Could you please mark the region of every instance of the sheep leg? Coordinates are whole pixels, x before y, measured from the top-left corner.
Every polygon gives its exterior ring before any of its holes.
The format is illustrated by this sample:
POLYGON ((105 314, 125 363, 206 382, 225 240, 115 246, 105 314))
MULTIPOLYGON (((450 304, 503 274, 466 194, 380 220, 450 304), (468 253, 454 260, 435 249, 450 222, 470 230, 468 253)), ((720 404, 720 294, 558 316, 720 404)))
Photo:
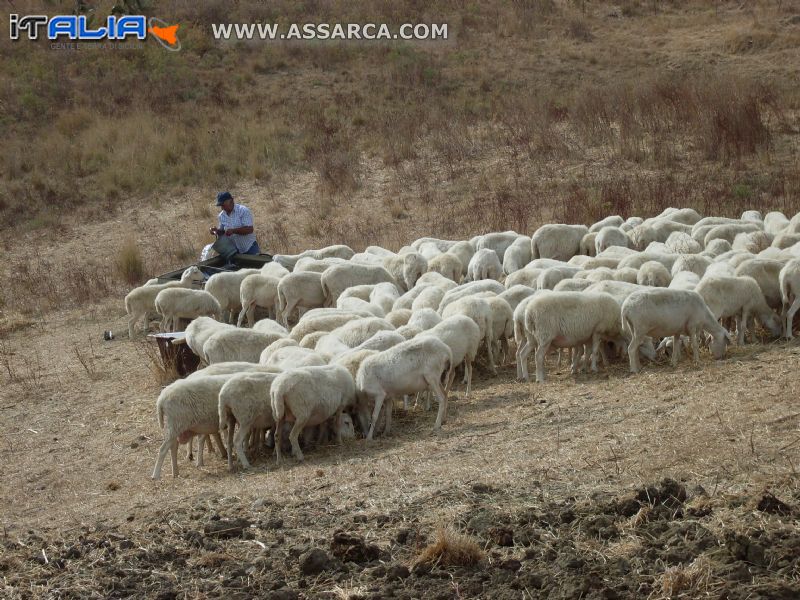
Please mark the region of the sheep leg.
MULTIPOLYGON (((250 433, 249 429, 240 424, 240 426, 235 435, 233 441, 233 445, 230 446, 231 450, 234 446, 238 457, 244 469, 249 469, 251 466, 247 458, 244 443, 250 433)), ((233 452, 229 450, 228 455, 229 470, 233 471, 233 463, 232 456, 233 452)))
POLYGON ((447 413, 447 396, 445 392, 442 388, 439 379, 436 377, 425 377, 426 381, 431 389, 437 397, 439 405, 436 420, 434 426, 434 430, 441 429, 442 424, 445 422, 447 413))
POLYGON ((492 350, 493 334, 492 326, 491 321, 487 323, 486 331, 487 347, 487 351, 489 360, 490 368, 492 375, 497 375, 497 371, 492 350))
POLYGON ((178 464, 177 460, 178 440, 174 438, 171 443, 170 448, 172 467, 172 474, 174 478, 178 476, 178 464))
MULTIPOLYGON (((219 454, 222 459, 227 459, 227 451, 225 445, 224 445, 219 431, 218 431, 212 435, 216 441, 219 448, 219 454)), ((213 448, 210 442, 211 438, 209 436, 209 446, 213 448)))
POLYGON ((385 396, 385 394, 382 390, 380 393, 376 395, 372 418, 369 430, 366 439, 371 441, 373 438, 374 432, 385 396))
MULTIPOLYGON (((517 379, 521 380, 528 377, 523 377, 522 366, 522 360, 521 358, 522 354, 526 352, 528 345, 527 337, 523 342, 517 346, 516 353, 517 379)), ((465 380, 467 375, 465 370, 465 380)), ((529 354, 529 350, 527 356, 529 354)))
POLYGON ((536 350, 535 356, 536 368, 536 379, 537 383, 541 383, 545 381, 545 356, 549 350, 551 341, 547 341, 546 343, 540 344, 536 350))
POLYGON ((793 339, 793 322, 795 315, 800 308, 800 294, 794 300, 791 306, 788 310, 786 314, 786 328, 785 337, 788 339, 793 339))
POLYGON ((528 372, 527 362, 531 352, 532 348, 534 348, 534 341, 533 334, 526 332, 526 341, 522 346, 517 359, 518 361, 518 367, 523 381, 528 381, 529 377, 528 372))
POLYGON ((693 353, 693 359, 695 364, 699 364, 699 348, 698 331, 692 331, 690 335, 691 344, 693 353))
POLYGON ((282 315, 283 325, 288 327, 289 317, 295 309, 298 300, 291 300, 291 301, 287 299, 287 303, 283 310, 282 315))
POLYGON ((342 443, 341 428, 341 423, 342 409, 341 407, 336 411, 335 418, 335 433, 336 443, 340 445, 342 443))
MULTIPOLYGON (((466 390, 466 396, 470 396, 473 368, 472 361, 468 358, 464 361, 465 376, 467 377, 466 390)), ((449 395, 449 388, 447 392, 449 395)))
POLYGON ((744 345, 745 341, 745 329, 744 320, 741 315, 737 315, 735 319, 737 332, 737 344, 740 346, 744 345))
MULTIPOLYGON (((242 323, 244 322, 244 319, 248 312, 249 305, 245 306, 246 305, 243 305, 241 310, 239 313, 237 321, 237 327, 242 327, 242 323)), ((251 322, 250 327, 252 327, 252 323, 251 322)))
POLYGON ((304 457, 299 442, 299 438, 304 428, 306 420, 302 420, 297 417, 290 432, 289 437, 292 448, 292 455, 299 461, 303 461, 304 457))
POLYGON ((679 360, 680 352, 681 339, 679 335, 673 335, 673 350, 671 359, 671 363, 673 367, 677 366, 678 360, 679 360))
POLYGON ((425 396, 425 411, 427 412, 431 410, 432 399, 430 390, 427 390, 424 392, 425 396))
POLYGON ((390 431, 391 427, 393 406, 393 399, 387 399, 385 403, 384 408, 385 416, 384 414, 385 422, 384 435, 388 435, 390 431))
POLYGON ((634 329, 632 338, 628 346, 629 367, 630 373, 638 373, 641 367, 639 362, 638 349, 642 341, 634 329))
POLYGON ((138 315, 136 313, 132 313, 128 315, 128 327, 129 339, 133 339, 134 335, 134 328, 135 324, 138 319, 138 315))
POLYGON ((600 345, 601 339, 599 335, 595 334, 592 339, 591 364, 591 368, 592 372, 596 373, 598 372, 597 363, 597 356, 600 349, 600 345))
POLYGON ((204 467, 204 449, 206 444, 206 440, 208 439, 206 435, 202 435, 199 442, 198 449, 197 467, 204 467))
POLYGON ((569 351, 571 355, 571 374, 575 375, 579 373, 581 369, 579 363, 582 361, 584 350, 583 344, 575 347, 571 347, 569 351))
MULTIPOLYGON (((164 461, 166 457, 167 452, 171 451, 174 441, 175 451, 177 451, 177 439, 168 437, 166 437, 162 443, 159 452, 152 475, 151 474, 152 479, 156 480, 160 479, 162 467, 164 461)), ((177 466, 176 453, 173 457, 173 476, 177 476, 177 466)))
MULTIPOLYGON (((234 447, 234 437, 235 421, 229 417, 228 421, 227 434, 227 438, 228 442, 227 447, 230 449, 234 447)), ((229 471, 234 472, 233 457, 233 453, 229 451, 227 459, 229 471)), ((241 425, 239 430, 241 433, 241 425)), ((237 448, 237 454, 239 451, 237 446, 237 448)))

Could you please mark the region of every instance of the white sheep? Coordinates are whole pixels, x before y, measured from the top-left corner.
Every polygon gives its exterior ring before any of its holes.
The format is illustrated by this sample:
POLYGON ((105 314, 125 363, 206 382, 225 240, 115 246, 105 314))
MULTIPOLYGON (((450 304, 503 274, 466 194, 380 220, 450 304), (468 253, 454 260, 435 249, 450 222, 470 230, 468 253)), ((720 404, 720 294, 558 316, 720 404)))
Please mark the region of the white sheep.
POLYGON ((622 230, 617 227, 608 226, 602 228, 597 234, 595 241, 595 246, 596 254, 600 254, 607 249, 614 246, 628 247, 630 241, 627 235, 622 230))
POLYGON ((662 263, 655 261, 647 261, 639 269, 637 277, 637 284, 655 287, 667 287, 671 280, 671 276, 670 272, 662 263))
POLYGON ((692 208, 685 208, 679 209, 671 207, 664 210, 657 218, 665 218, 680 223, 692 225, 700 220, 701 218, 698 212, 692 208))
POLYGON ((355 297, 349 297, 343 298, 340 296, 336 303, 337 308, 344 310, 367 312, 377 317, 384 317, 386 312, 379 306, 355 297))
POLYGON ((574 275, 574 279, 584 279, 591 282, 597 282, 607 280, 614 280, 617 270, 606 267, 598 267, 593 269, 580 271, 574 275))
POLYGON ((257 332, 282 336, 288 336, 288 330, 277 322, 268 318, 258 320, 253 326, 252 329, 257 332))
POLYGON ((564 279, 572 278, 576 274, 582 270, 578 267, 569 267, 562 266, 558 267, 551 267, 542 271, 537 279, 536 286, 537 289, 553 289, 557 283, 564 279))
POLYGON ((452 365, 445 387, 445 395, 449 395, 455 372, 455 367, 464 364, 464 382, 466 386, 466 396, 470 395, 473 370, 473 363, 476 357, 481 340, 479 328, 472 319, 464 315, 454 315, 443 320, 435 326, 422 333, 421 336, 433 336, 446 344, 451 351, 452 365))
POLYGON ((526 267, 508 275, 504 283, 508 289, 517 285, 522 285, 536 289, 538 277, 544 269, 537 268, 533 268, 526 266, 526 267))
POLYGON ((674 274, 672 279, 668 287, 671 289, 694 290, 700 281, 700 277, 695 272, 689 271, 681 271, 674 274))
POLYGON ((700 295, 717 320, 735 318, 737 329, 738 345, 744 344, 748 322, 751 316, 756 317, 776 336, 781 335, 781 323, 779 318, 770 308, 767 304, 757 282, 750 277, 709 277, 701 280, 694 290, 700 295))
MULTIPOLYGON (((521 236, 513 231, 508 231, 504 232, 493 232, 482 235, 475 245, 476 252, 485 249, 490 249, 495 252, 500 262, 503 263, 507 249, 518 240, 521 236)), ((530 238, 527 238, 528 244, 530 244, 530 238)))
POLYGON ((275 440, 276 460, 280 464, 282 459, 281 452, 283 422, 295 422, 288 437, 291 443, 293 456, 300 461, 305 460, 299 444, 299 436, 304 427, 320 425, 333 418, 336 425, 336 442, 341 443, 340 417, 343 411, 355 404, 355 387, 353 379, 347 369, 340 365, 334 364, 323 366, 298 368, 282 373, 272 383, 270 392, 272 412, 275 423, 275 440))
MULTIPOLYGON (((317 259, 309 257, 299 259, 292 270, 293 273, 308 272, 321 273, 325 271, 328 267, 339 264, 348 264, 349 261, 338 258, 331 258, 317 259)), ((355 255, 351 260, 356 260, 358 255, 355 255)), ((376 263, 380 264, 380 260, 376 259, 376 263)))
POLYGON ((316 332, 329 332, 350 321, 356 320, 364 318, 365 314, 334 309, 336 312, 324 314, 316 314, 312 315, 308 313, 292 328, 289 337, 299 342, 307 335, 316 332))
MULTIPOLYGON (((444 374, 450 381, 453 359, 449 347, 437 337, 425 335, 402 343, 387 350, 366 358, 359 367, 356 378, 356 386, 360 397, 359 404, 373 404, 373 412, 367 439, 371 440, 374 434, 381 408, 385 399, 430 390, 437 396, 439 407, 434 429, 439 429, 446 420, 447 406, 447 397, 441 383, 444 374)), ((384 432, 389 434, 391 423, 391 399, 386 405, 386 423, 384 432)))
POLYGON ((447 291, 440 304, 438 309, 441 315, 446 307, 453 302, 465 297, 486 291, 490 291, 498 294, 503 292, 506 288, 501 284, 496 281, 489 279, 465 283, 452 289, 447 291))
POLYGON ((721 239, 715 239, 708 244, 703 251, 703 254, 713 258, 723 254, 732 250, 732 246, 727 240, 721 239))
POLYGON ((704 245, 708 245, 711 240, 718 239, 724 239, 732 244, 738 233, 748 233, 756 231, 763 231, 762 225, 751 222, 747 223, 733 223, 718 225, 707 232, 704 238, 704 245))
POLYGON ((412 314, 412 309, 394 309, 386 315, 385 319, 393 326, 397 328, 407 324, 409 319, 412 314))
POLYGON ((275 426, 272 412, 270 394, 271 385, 280 373, 247 372, 232 376, 220 389, 218 397, 218 429, 224 433, 227 429, 228 467, 230 471, 234 471, 233 458, 234 447, 239 460, 244 468, 251 468, 245 450, 245 443, 253 430, 265 430, 275 426), (234 434, 236 422, 240 426, 234 434))
POLYGON ((462 277, 466 275, 469 263, 476 250, 476 248, 470 242, 464 241, 457 241, 444 252, 456 256, 461 261, 462 267, 462 277))
MULTIPOLYGON (((559 348, 575 348, 591 342, 591 370, 597 372, 597 359, 601 341, 614 339, 620 336, 620 310, 616 300, 608 294, 585 292, 553 292, 535 295, 528 301, 524 311, 524 325, 527 342, 519 353, 518 360, 521 364, 521 375, 524 380, 528 380, 527 358, 535 347, 536 382, 545 382, 545 370, 544 359, 551 346, 559 348)), ((573 373, 577 372, 577 358, 580 354, 575 351, 572 368, 573 373)))
POLYGON ((627 233, 635 227, 643 223, 644 219, 636 216, 632 216, 625 220, 625 222, 620 225, 619 228, 627 233))
POLYGON ((492 346, 495 338, 495 334, 493 330, 494 316, 492 308, 487 298, 472 296, 465 296, 454 301, 446 306, 441 312, 443 319, 459 314, 469 317, 478 325, 480 332, 481 340, 485 340, 490 369, 493 375, 497 374, 492 346))
POLYGON ((325 302, 325 298, 322 286, 322 274, 310 271, 292 272, 280 280, 277 287, 277 299, 276 310, 277 316, 286 326, 296 309, 300 316, 304 310, 322 307, 325 302))
POLYGON ((442 321, 442 318, 436 310, 431 308, 419 308, 421 309, 414 310, 407 324, 408 326, 415 327, 423 331, 432 328, 442 321))
POLYGON ((204 353, 203 349, 206 342, 211 336, 218 332, 227 330, 234 331, 238 329, 235 326, 220 322, 210 317, 198 317, 191 322, 187 327, 185 331, 185 336, 182 342, 189 346, 193 353, 202 359, 204 358, 204 353))
POLYGON ((415 312, 424 308, 431 308, 437 310, 445 294, 445 290, 436 286, 430 286, 426 286, 414 300, 411 306, 411 310, 415 312))
MULTIPOLYGON (((582 237, 579 246, 579 256, 593 257, 596 256, 597 252, 596 240, 599 232, 589 232, 582 237)), ((577 257, 571 257, 570 264, 577 257)))
POLYGON ((134 335, 134 326, 140 318, 144 318, 143 327, 143 332, 148 333, 148 322, 149 314, 156 313, 155 300, 160 291, 171 288, 190 288, 195 281, 204 281, 204 274, 195 266, 191 266, 183 272, 179 281, 171 281, 163 284, 153 283, 148 283, 129 292, 124 299, 124 303, 128 319, 128 330, 130 340, 134 335))
POLYGON ((551 224, 546 224, 537 229, 531 239, 531 254, 533 259, 544 258, 549 258, 567 261, 573 256, 579 253, 581 240, 588 232, 588 228, 583 225, 551 224))
POLYGON ((389 272, 381 266, 348 263, 347 264, 331 266, 322 273, 321 280, 322 289, 325 300, 324 306, 334 306, 340 294, 346 289, 356 285, 375 284, 384 282, 397 283, 389 272))
POLYGON ((428 260, 428 268, 429 272, 436 272, 456 283, 460 282, 463 276, 464 267, 457 255, 447 252, 438 254, 438 255, 428 260))
POLYGON ((703 251, 703 247, 699 242, 692 238, 690 234, 682 231, 675 231, 670 234, 664 243, 669 252, 675 254, 696 254, 703 251))
MULTIPOLYGON (((178 476, 177 455, 178 445, 189 442, 196 435, 214 435, 223 453, 224 449, 219 432, 218 403, 219 390, 232 375, 216 375, 178 380, 165 387, 160 393, 156 403, 156 409, 159 425, 164 431, 164 440, 160 448, 152 475, 152 479, 159 479, 163 463, 167 452, 171 452, 173 478, 178 476)), ((201 442, 198 466, 202 460, 203 445, 201 442)))
POLYGON ((765 231, 777 236, 778 234, 783 233, 790 222, 788 218, 780 211, 771 211, 765 216, 763 222, 765 231))
POLYGON ((585 279, 576 279, 568 278, 560 280, 552 289, 552 291, 581 291, 586 289, 596 282, 585 279))
POLYGON ((536 290, 530 287, 522 285, 514 285, 498 295, 499 297, 504 299, 511 307, 513 311, 521 301, 525 298, 532 296, 536 290))
POLYGON ((242 282, 247 276, 260 273, 260 269, 239 269, 241 270, 230 272, 222 272, 212 275, 205 284, 205 290, 213 295, 219 302, 223 313, 224 321, 228 323, 233 323, 235 317, 241 309, 240 298, 240 287, 242 282))
POLYGON ((655 218, 647 220, 630 230, 627 234, 631 241, 630 247, 640 251, 645 249, 651 242, 665 242, 674 231, 681 231, 687 233, 691 233, 691 226, 683 224, 679 222, 663 218, 655 218))
POLYGON ((773 241, 774 236, 762 230, 757 231, 737 233, 732 244, 732 249, 738 251, 744 251, 756 254, 770 247, 773 241))
POLYGON ((636 283, 638 276, 638 270, 630 267, 623 267, 615 270, 614 275, 614 280, 623 282, 632 283, 636 283))
POLYGON ((680 256, 675 262, 671 270, 672 277, 674 277, 677 273, 687 271, 694 273, 699 277, 703 277, 703 276, 707 269, 712 263, 711 259, 705 256, 697 254, 686 254, 680 256))
POLYGON ((264 360, 264 354, 269 347, 263 351, 260 357, 261 364, 282 371, 297 367, 314 366, 321 366, 328 363, 322 356, 314 350, 303 348, 298 345, 293 346, 287 345, 274 349, 264 360))
POLYGON ((657 261, 664 265, 667 270, 671 271, 672 267, 679 256, 675 254, 666 254, 658 252, 638 252, 622 259, 619 263, 617 269, 629 268, 640 269, 643 264, 649 261, 657 261))
POLYGON ((221 318, 221 309, 217 300, 209 293, 203 290, 196 290, 176 287, 161 290, 156 297, 154 304, 157 312, 162 316, 161 327, 162 332, 175 331, 179 325, 181 319, 192 320, 201 316, 212 317, 217 319, 221 318))
POLYGON ((298 345, 303 348, 312 349, 316 349, 318 344, 320 340, 330 333, 326 331, 315 331, 304 336, 298 345))
POLYGON ((281 278, 265 275, 263 273, 248 275, 242 282, 240 286, 240 303, 242 307, 237 320, 237 326, 242 327, 246 315, 249 327, 253 327, 255 320, 255 311, 257 307, 267 310, 268 316, 273 316, 276 312, 278 289, 281 278))
POLYGON ((264 264, 260 269, 261 274, 267 276, 274 277, 280 279, 286 275, 288 275, 290 271, 283 266, 273 261, 264 264))
POLYGON ((411 252, 401 255, 393 255, 382 257, 379 263, 391 274, 394 280, 403 291, 413 288, 418 278, 428 270, 428 265, 427 260, 424 256, 417 252, 411 252))
POLYGON ((589 232, 598 232, 605 227, 609 227, 608 226, 617 228, 621 226, 624 221, 622 217, 617 215, 609 216, 595 223, 589 227, 589 232))
POLYGON ((233 330, 222 330, 210 336, 203 346, 203 357, 209 365, 220 362, 239 361, 258 363, 263 350, 272 343, 283 336, 272 334, 267 334, 252 330, 237 328, 233 330))
POLYGON ((628 352, 631 372, 635 373, 639 371, 638 347, 646 336, 659 337, 673 336, 672 365, 676 366, 680 352, 679 336, 689 334, 695 362, 699 361, 699 334, 705 330, 713 336, 710 347, 714 356, 719 359, 724 356, 727 342, 731 339, 730 334, 719 324, 701 296, 695 291, 658 288, 636 291, 626 299, 622 306, 621 313, 623 330, 631 341, 628 352))
POLYGON ((369 303, 380 308, 383 313, 379 316, 384 316, 390 312, 393 308, 394 304, 400 296, 400 292, 393 283, 384 282, 375 285, 369 296, 369 303))
MULTIPOLYGON (((299 343, 295 340, 288 337, 283 337, 276 340, 263 350, 259 358, 259 364, 263 365, 267 363, 272 355, 280 349, 290 347, 299 347, 299 343)), ((250 363, 241 363, 245 365, 250 363)), ((224 362, 219 364, 225 364, 224 362)))
POLYGON ((735 267, 737 277, 749 276, 756 280, 768 305, 775 310, 781 310, 783 305, 783 300, 780 287, 779 278, 781 270, 784 266, 784 262, 777 260, 757 258, 746 259, 735 267))
POLYGON ((789 233, 783 232, 776 235, 773 240, 771 246, 783 250, 791 247, 800 242, 800 233, 789 233))
POLYGON ((779 273, 779 284, 782 300, 782 307, 786 317, 786 323, 784 331, 784 336, 789 339, 793 339, 793 326, 794 316, 800 308, 800 259, 792 259, 786 263, 779 273))
POLYGON ((511 245, 506 248, 502 262, 503 272, 507 275, 523 268, 531 259, 531 238, 520 234, 511 245))
POLYGON ((248 362, 237 361, 217 363, 205 367, 187 375, 185 379, 194 379, 202 377, 218 375, 231 375, 246 372, 258 371, 259 372, 278 372, 278 370, 271 367, 268 368, 260 364, 256 364, 248 362))
POLYGON ((470 281, 475 281, 487 279, 491 279, 499 281, 503 275, 503 269, 496 252, 488 248, 484 248, 475 252, 468 266, 468 272, 467 276, 470 281))

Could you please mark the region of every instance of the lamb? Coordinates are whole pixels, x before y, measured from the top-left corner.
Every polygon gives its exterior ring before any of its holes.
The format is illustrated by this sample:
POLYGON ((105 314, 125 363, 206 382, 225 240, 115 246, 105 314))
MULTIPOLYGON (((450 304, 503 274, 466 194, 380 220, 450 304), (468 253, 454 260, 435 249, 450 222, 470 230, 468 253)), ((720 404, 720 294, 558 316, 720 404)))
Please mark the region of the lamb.
POLYGON ((460 282, 463 276, 464 269, 460 259, 454 254, 446 252, 438 255, 428 260, 428 266, 429 272, 436 272, 456 283, 460 282))
POLYGON ((162 315, 161 331, 176 331, 181 319, 192 320, 200 316, 213 317, 217 319, 221 318, 221 309, 217 300, 209 293, 203 290, 196 290, 176 287, 161 290, 156 297, 154 304, 157 312, 162 315))
POLYGON ((183 342, 187 344, 194 354, 201 358, 205 358, 203 349, 206 342, 211 336, 220 331, 234 331, 238 329, 235 326, 219 322, 210 317, 198 317, 191 322, 186 328, 183 342))
POLYGON ((637 277, 637 284, 655 287, 667 287, 671 281, 671 277, 670 273, 664 265, 656 261, 647 261, 640 268, 637 277))
POLYGON ((507 275, 523 268, 531 259, 531 238, 520 234, 511 245, 506 248, 502 262, 503 272, 507 275))
MULTIPOLYGON (((219 433, 218 398, 220 388, 230 379, 232 375, 218 375, 177 380, 162 390, 156 402, 156 409, 159 425, 164 431, 164 440, 160 448, 152 475, 152 479, 160 479, 162 466, 167 452, 171 452, 173 478, 178 476, 177 455, 178 444, 188 443, 195 435, 214 435, 220 448, 225 450, 219 433)), ((202 462, 203 443, 201 444, 198 465, 202 462)))
POLYGON ((495 336, 493 329, 494 319, 493 311, 488 299, 480 297, 471 296, 467 296, 458 299, 446 306, 441 312, 443 319, 446 319, 451 316, 460 314, 470 318, 478 325, 481 339, 486 341, 486 345, 490 368, 493 375, 496 375, 496 369, 492 347, 495 336))
POLYGON ((470 395, 473 370, 472 366, 477 354, 481 339, 479 328, 472 319, 464 315, 454 315, 443 320, 432 328, 424 332, 421 336, 433 336, 446 344, 451 351, 452 365, 445 387, 445 396, 449 395, 454 374, 454 368, 464 363, 464 382, 466 386, 466 396, 470 395))
POLYGON ((228 467, 230 471, 234 470, 232 449, 236 448, 236 453, 243 467, 247 470, 251 466, 247 458, 244 445, 253 430, 265 430, 275 426, 270 399, 271 385, 280 374, 270 373, 251 372, 238 374, 228 379, 219 391, 218 400, 218 429, 224 433, 227 429, 228 467), (238 430, 234 433, 236 423, 240 424, 238 430))
POLYGON ((308 271, 291 273, 280 280, 277 286, 277 297, 276 312, 284 324, 288 326, 289 320, 296 309, 301 314, 302 309, 307 310, 323 306, 325 302, 325 297, 322 286, 322 274, 308 271))
POLYGON ((601 229, 597 234, 595 241, 595 246, 596 254, 599 254, 608 248, 614 246, 628 247, 630 241, 627 235, 622 230, 617 227, 608 226, 601 229))
POLYGON ((476 251, 468 266, 468 280, 473 281, 488 279, 493 279, 499 281, 503 275, 503 268, 495 251, 487 248, 476 251))
MULTIPOLYGON (((598 232, 591 232, 585 234, 581 239, 579 247, 580 256, 594 257, 597 254, 596 243, 598 232)), ((574 256, 570 261, 575 258, 574 256)))
POLYGON ((605 227, 613 227, 617 228, 621 226, 624 222, 621 216, 616 215, 612 216, 609 216, 595 223, 589 227, 589 233, 598 232, 605 227))
POLYGON ((548 224, 537 229, 531 239, 531 254, 533 259, 544 258, 551 258, 566 261, 580 252, 580 241, 588 232, 588 228, 583 225, 548 224))
POLYGON ((765 216, 763 222, 765 231, 776 236, 785 231, 790 222, 788 218, 780 211, 772 211, 765 216))
POLYGON ((755 316, 776 336, 781 335, 781 325, 780 320, 767 304, 757 282, 750 277, 713 277, 702 279, 694 290, 701 296, 712 313, 717 320, 734 317, 736 319, 738 344, 743 346, 749 317, 755 316))
POLYGON ((325 300, 324 306, 334 306, 340 294, 346 289, 355 285, 375 284, 385 282, 396 283, 390 273, 384 267, 350 263, 352 264, 335 265, 327 269, 322 273, 321 280, 322 289, 325 300))
POLYGON ((671 272, 673 277, 680 272, 689 271, 696 274, 698 277, 702 277, 707 269, 712 264, 712 260, 708 257, 697 254, 688 254, 686 255, 682 255, 674 262, 671 272))
POLYGON ((695 254, 699 253, 703 250, 703 246, 698 242, 692 238, 690 234, 682 231, 675 231, 670 234, 665 242, 665 245, 670 253, 677 254, 695 254))
POLYGON ((156 312, 155 299, 162 290, 175 287, 190 288, 195 281, 204 281, 204 275, 196 266, 192 266, 183 271, 180 281, 173 281, 162 284, 148 282, 146 285, 136 288, 126 295, 124 301, 126 312, 128 316, 128 328, 129 338, 133 339, 135 325, 140 318, 144 318, 143 327, 143 332, 148 333, 148 315, 156 312))
POLYGON ((359 285, 348 288, 340 294, 339 299, 354 297, 367 302, 370 301, 370 295, 376 286, 371 284, 359 285))
POLYGON ((266 318, 258 321, 253 325, 252 329, 260 333, 279 335, 283 337, 288 336, 289 333, 287 329, 272 319, 266 318))
POLYGON ((633 374, 640 370, 637 348, 646 336, 660 337, 673 336, 672 365, 677 365, 680 349, 679 337, 683 334, 689 334, 695 362, 699 361, 699 346, 698 335, 705 330, 711 334, 712 340, 710 347, 716 359, 724 357, 727 342, 731 339, 730 335, 716 320, 701 296, 695 291, 654 288, 635 292, 626 299, 622 306, 621 314, 623 330, 630 339, 629 350, 630 370, 633 374))
POLYGON ((668 271, 672 268, 679 255, 671 254, 667 254, 656 252, 641 252, 622 259, 618 265, 618 269, 631 268, 640 269, 647 261, 657 261, 664 265, 668 271))
MULTIPOLYGON (((545 370, 544 359, 551 345, 560 348, 582 346, 591 341, 592 345, 591 358, 591 370, 597 372, 597 357, 602 340, 612 340, 620 335, 620 310, 616 300, 608 294, 587 292, 552 292, 534 296, 527 304, 524 313, 524 326, 527 342, 520 352, 518 359, 521 364, 521 375, 524 380, 528 381, 527 358, 535 347, 536 375, 536 382, 545 382, 545 370)), ((577 371, 577 358, 579 354, 575 351, 573 363, 573 373, 577 371)))
POLYGON ((349 350, 347 352, 357 352, 363 350, 367 350, 384 351, 402 342, 406 341, 406 338, 395 330, 384 330, 376 333, 365 341, 349 350))
POLYGON ((703 275, 703 277, 728 276, 732 277, 736 276, 735 269, 728 263, 724 261, 720 261, 718 262, 713 262, 706 270, 703 275))
POLYGON ((779 284, 782 300, 782 307, 785 312, 786 318, 786 324, 784 332, 784 336, 789 339, 793 339, 793 328, 794 316, 800 308, 800 259, 792 259, 786 263, 779 273, 779 284))
POLYGON ((509 356, 509 338, 513 337, 513 309, 507 301, 499 296, 491 292, 485 292, 476 296, 485 298, 489 303, 492 313, 492 323, 493 341, 499 342, 505 358, 509 356))
POLYGON ((395 328, 389 323, 381 318, 372 317, 347 322, 332 331, 331 334, 336 336, 350 348, 353 348, 364 342, 380 331, 391 331, 395 328))
MULTIPOLYGON (((447 396, 441 384, 443 374, 450 380, 453 363, 452 353, 447 345, 439 339, 430 335, 424 335, 397 345, 385 351, 366 358, 361 364, 356 375, 356 387, 362 403, 373 403, 373 412, 367 439, 371 440, 374 434, 381 408, 385 399, 398 395, 407 395, 431 389, 440 403, 434 429, 440 429, 446 419, 447 407, 447 396)), ((391 401, 386 406, 386 423, 384 432, 389 434, 391 423, 391 401)))
POLYGON ((241 309, 240 298, 240 287, 242 282, 247 276, 260 273, 260 269, 240 269, 239 271, 231 272, 223 272, 212 275, 205 284, 205 290, 213 295, 219 303, 223 312, 225 322, 229 323, 233 323, 234 317, 241 309))
POLYGON ((283 336, 272 334, 267 334, 247 329, 237 329, 231 330, 222 330, 210 336, 203 346, 203 357, 209 365, 220 362, 239 361, 258 363, 263 350, 272 343, 283 336))
POLYGON ((736 277, 749 276, 756 280, 768 305, 775 310, 781 310, 783 305, 783 300, 780 287, 779 280, 780 273, 784 265, 781 261, 769 259, 753 258, 742 261, 736 268, 736 277))
POLYGON ((295 422, 289 435, 293 456, 300 461, 305 459, 299 444, 299 436, 304 427, 320 425, 332 417, 336 426, 336 442, 341 443, 340 417, 343 411, 355 403, 355 387, 353 379, 347 369, 340 365, 333 364, 324 366, 298 368, 282 373, 272 382, 270 394, 272 412, 275 423, 275 439, 276 459, 279 465, 282 459, 281 449, 283 422, 295 422))
POLYGON ((276 307, 278 295, 278 288, 281 278, 265 275, 261 273, 247 276, 240 285, 240 303, 242 307, 237 320, 237 326, 241 327, 246 315, 249 327, 253 327, 255 320, 255 312, 256 306, 267 310, 268 316, 272 316, 276 311, 276 307))

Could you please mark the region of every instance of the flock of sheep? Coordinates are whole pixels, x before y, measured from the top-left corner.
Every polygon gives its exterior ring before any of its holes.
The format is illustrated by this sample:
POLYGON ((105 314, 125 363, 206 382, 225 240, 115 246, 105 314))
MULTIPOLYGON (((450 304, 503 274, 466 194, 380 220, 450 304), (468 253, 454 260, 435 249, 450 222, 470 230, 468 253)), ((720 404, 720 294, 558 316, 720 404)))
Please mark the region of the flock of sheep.
POLYGON ((202 291, 191 286, 205 277, 195 266, 184 271, 181 281, 159 284, 153 279, 126 296, 130 337, 141 317, 147 332, 149 314, 160 313, 164 331, 189 320, 184 341, 208 366, 166 387, 157 398, 157 415, 165 435, 152 476, 158 479, 167 452, 171 452, 173 475, 177 475, 177 446, 200 437, 198 464, 202 465, 204 446, 215 438, 222 454, 226 454, 220 433, 227 433, 227 461, 233 470, 233 453, 248 468, 247 450, 273 444, 279 462, 286 430, 294 457, 303 459, 300 440, 354 437, 356 424, 367 439, 390 432, 393 399, 425 392, 428 409, 432 393, 438 399, 437 430, 445 421, 456 367, 463 367, 463 382, 469 395, 476 356, 484 350, 489 371, 510 361, 510 340, 515 341, 518 378, 528 380, 528 357, 535 352, 536 382, 545 380, 545 358, 550 351, 570 348, 573 373, 626 354, 632 373, 641 369, 641 358, 655 359, 658 352, 669 352, 675 365, 683 347, 691 348, 696 362, 700 345, 707 345, 716 358, 723 357, 735 326, 738 345, 756 320, 774 336, 792 337, 793 317, 800 307, 800 213, 791 219, 779 212, 746 211, 740 219, 700 216, 694 209, 668 209, 653 219, 611 217, 591 225, 544 224, 530 237, 513 232, 491 233, 460 242, 422 237, 395 253, 375 245, 358 254, 346 246, 333 246, 292 256, 278 255, 262 268, 211 275, 202 291), (256 321, 257 311, 267 316, 256 321))

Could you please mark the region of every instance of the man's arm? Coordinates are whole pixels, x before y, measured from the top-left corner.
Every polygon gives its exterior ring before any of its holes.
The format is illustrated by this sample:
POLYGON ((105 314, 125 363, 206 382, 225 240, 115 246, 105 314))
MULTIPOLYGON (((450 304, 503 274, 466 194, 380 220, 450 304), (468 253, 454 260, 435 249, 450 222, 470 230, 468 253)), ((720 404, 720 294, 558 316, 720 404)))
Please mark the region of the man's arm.
POLYGON ((254 226, 242 226, 242 227, 227 229, 225 231, 226 235, 231 235, 235 234, 242 235, 246 235, 254 232, 254 226))

